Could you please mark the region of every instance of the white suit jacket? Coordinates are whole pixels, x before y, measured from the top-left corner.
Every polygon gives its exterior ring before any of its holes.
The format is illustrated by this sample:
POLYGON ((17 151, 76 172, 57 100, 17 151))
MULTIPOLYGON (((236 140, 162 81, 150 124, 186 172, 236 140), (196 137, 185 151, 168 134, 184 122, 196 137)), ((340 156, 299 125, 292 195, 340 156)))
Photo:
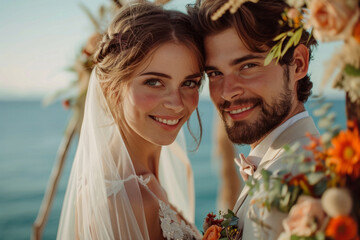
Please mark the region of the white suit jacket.
MULTIPOLYGON (((268 240, 277 239, 278 235, 283 231, 282 221, 286 216, 285 214, 275 210, 262 212, 255 208, 255 211, 249 211, 249 205, 251 198, 248 194, 249 189, 246 185, 240 194, 233 211, 239 218, 238 226, 243 231, 242 238, 243 240, 264 239, 268 240), (264 227, 262 227, 260 232, 256 231, 259 229, 253 227, 255 223, 249 219, 249 216, 259 216, 261 213, 261 218, 265 223, 266 225, 271 227, 271 229, 264 227)), ((266 169, 272 172, 283 169, 283 162, 281 159, 285 151, 283 147, 286 145, 290 146, 298 142, 302 146, 307 145, 310 141, 306 134, 309 133, 314 136, 319 137, 319 133, 311 117, 306 117, 299 120, 283 131, 274 141, 263 157, 253 177, 256 179, 261 179, 261 170, 266 169)))

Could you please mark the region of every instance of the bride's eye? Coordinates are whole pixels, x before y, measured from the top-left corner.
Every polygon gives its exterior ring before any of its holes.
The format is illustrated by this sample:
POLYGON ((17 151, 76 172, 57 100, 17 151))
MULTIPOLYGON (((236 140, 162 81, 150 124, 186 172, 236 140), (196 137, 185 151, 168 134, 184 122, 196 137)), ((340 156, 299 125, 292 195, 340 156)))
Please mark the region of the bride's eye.
POLYGON ((158 79, 147 79, 144 84, 152 87, 158 87, 162 86, 162 84, 160 80, 158 79))
POLYGON ((192 80, 188 80, 184 82, 183 85, 184 86, 191 88, 195 88, 198 87, 199 83, 198 85, 198 81, 192 80))

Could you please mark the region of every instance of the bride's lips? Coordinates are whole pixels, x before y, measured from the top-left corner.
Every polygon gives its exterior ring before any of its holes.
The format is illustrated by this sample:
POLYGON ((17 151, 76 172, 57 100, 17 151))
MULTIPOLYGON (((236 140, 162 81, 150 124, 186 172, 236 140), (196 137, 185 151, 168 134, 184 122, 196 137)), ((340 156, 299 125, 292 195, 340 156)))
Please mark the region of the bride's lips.
POLYGON ((236 121, 245 119, 246 118, 252 113, 254 109, 257 105, 255 104, 245 104, 247 105, 235 106, 234 106, 230 108, 224 109, 224 112, 232 118, 232 119, 236 121))
POLYGON ((155 121, 157 123, 164 128, 169 130, 176 129, 181 121, 182 117, 166 116, 159 116, 149 115, 149 117, 155 121))

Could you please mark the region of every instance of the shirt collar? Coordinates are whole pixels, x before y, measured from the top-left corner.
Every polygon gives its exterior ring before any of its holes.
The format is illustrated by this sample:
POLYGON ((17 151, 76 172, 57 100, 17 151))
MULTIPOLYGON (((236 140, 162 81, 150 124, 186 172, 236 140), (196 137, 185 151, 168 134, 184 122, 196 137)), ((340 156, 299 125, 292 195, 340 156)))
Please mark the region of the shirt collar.
POLYGON ((276 128, 267 135, 255 148, 251 150, 248 156, 248 157, 255 166, 258 167, 258 166, 261 161, 261 160, 269 148, 278 136, 285 130, 290 126, 299 120, 308 117, 309 115, 307 111, 306 111, 299 113, 290 118, 282 124, 276 128))

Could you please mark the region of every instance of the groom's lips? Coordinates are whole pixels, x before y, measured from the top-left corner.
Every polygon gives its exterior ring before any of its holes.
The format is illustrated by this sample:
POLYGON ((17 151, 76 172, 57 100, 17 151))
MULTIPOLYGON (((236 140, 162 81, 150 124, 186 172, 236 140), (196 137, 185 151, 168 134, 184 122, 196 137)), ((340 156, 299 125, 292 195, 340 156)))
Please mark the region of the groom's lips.
POLYGON ((253 111, 257 105, 255 104, 245 104, 247 105, 235 106, 234 106, 230 108, 224 109, 224 112, 232 118, 232 120, 236 121, 243 120, 249 116, 253 111))

